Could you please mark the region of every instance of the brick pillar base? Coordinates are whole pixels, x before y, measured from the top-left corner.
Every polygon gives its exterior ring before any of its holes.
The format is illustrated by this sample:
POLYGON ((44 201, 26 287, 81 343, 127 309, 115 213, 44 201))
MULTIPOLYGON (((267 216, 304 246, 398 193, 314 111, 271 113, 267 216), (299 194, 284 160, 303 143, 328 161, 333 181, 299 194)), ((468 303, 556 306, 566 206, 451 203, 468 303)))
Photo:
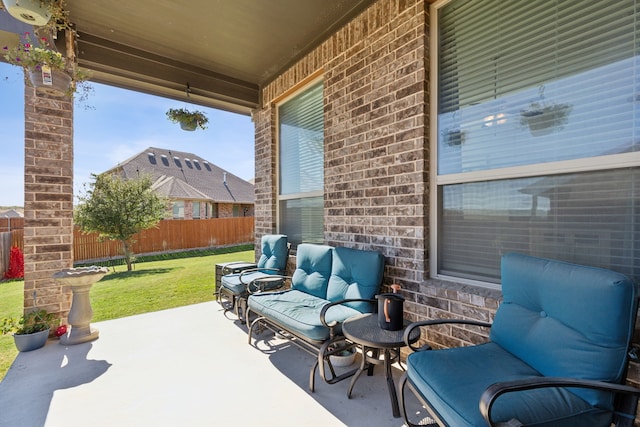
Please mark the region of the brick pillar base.
POLYGON ((37 94, 33 88, 25 85, 25 132, 24 257, 25 263, 24 286, 24 311, 42 308, 56 314, 65 323, 71 304, 71 290, 56 284, 52 278, 54 272, 73 266, 73 100, 67 97, 55 98, 37 94))

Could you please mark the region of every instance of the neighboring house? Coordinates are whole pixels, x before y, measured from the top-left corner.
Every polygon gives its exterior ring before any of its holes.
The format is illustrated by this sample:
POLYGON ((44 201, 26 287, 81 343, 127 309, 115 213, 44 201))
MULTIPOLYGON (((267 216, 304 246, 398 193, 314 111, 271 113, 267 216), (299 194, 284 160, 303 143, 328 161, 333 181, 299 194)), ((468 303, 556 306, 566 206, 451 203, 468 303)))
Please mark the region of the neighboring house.
POLYGON ((5 211, 0 212, 0 218, 23 218, 23 213, 19 212, 14 209, 10 209, 5 211))
POLYGON ((153 182, 152 189, 172 202, 172 218, 177 219, 198 219, 247 216, 254 216, 254 185, 191 153, 151 147, 104 173, 117 173, 126 178, 135 178, 145 174, 151 176, 153 182))

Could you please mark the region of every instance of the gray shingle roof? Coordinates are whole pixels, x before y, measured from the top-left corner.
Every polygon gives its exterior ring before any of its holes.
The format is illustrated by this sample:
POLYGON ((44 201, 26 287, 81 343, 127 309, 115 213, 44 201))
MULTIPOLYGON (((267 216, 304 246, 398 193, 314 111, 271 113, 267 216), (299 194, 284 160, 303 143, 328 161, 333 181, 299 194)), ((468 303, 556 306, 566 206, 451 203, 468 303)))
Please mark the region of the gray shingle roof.
POLYGON ((233 203, 248 203, 253 204, 255 200, 254 185, 226 171, 204 159, 191 153, 150 147, 146 150, 126 160, 106 173, 121 170, 125 178, 134 178, 144 173, 150 175, 154 183, 154 188, 162 194, 171 198, 188 199, 209 199, 214 202, 233 203))

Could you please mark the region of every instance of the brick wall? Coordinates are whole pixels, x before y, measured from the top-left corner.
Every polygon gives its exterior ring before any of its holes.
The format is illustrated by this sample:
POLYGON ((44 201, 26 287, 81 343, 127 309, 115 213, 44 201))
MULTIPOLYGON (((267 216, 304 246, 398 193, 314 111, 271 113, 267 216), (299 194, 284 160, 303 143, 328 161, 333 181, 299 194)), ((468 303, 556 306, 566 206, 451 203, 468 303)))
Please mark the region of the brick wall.
MULTIPOLYGON (((258 248, 261 235, 276 232, 276 133, 275 102, 293 93, 315 76, 322 75, 324 83, 325 144, 325 192, 324 239, 327 244, 380 250, 386 257, 385 284, 400 283, 405 297, 405 317, 411 321, 428 318, 453 317, 492 321, 501 297, 501 291, 430 279, 428 267, 429 231, 428 224, 429 202, 429 174, 428 55, 429 17, 428 4, 420 0, 379 0, 262 90, 262 108, 253 114, 256 132, 256 240, 258 248)), ((426 339, 435 347, 477 343, 487 339, 488 331, 473 327, 443 326, 431 331, 426 339)), ((628 378, 629 382, 639 384, 640 368, 632 362, 628 378)))
POLYGON ((36 94, 33 88, 25 85, 25 216, 24 239, 25 272, 24 283, 24 309, 29 310, 36 307, 45 309, 58 315, 62 320, 66 319, 71 303, 71 291, 54 282, 52 275, 59 270, 72 267, 73 221, 73 102, 67 98, 53 98, 43 95, 36 94))
POLYGON ((254 209, 253 205, 247 204, 238 204, 222 203, 218 203, 218 218, 227 218, 234 217, 234 206, 238 207, 238 216, 252 216, 254 209))
POLYGON ((325 242, 330 245, 378 249, 386 256, 387 262, 385 273, 386 283, 400 282, 406 290, 417 290, 426 274, 425 247, 427 220, 425 209, 427 165, 426 136, 426 28, 427 14, 425 2, 416 0, 400 1, 383 0, 375 4, 263 89, 263 108, 254 114, 256 129, 256 237, 275 231, 276 194, 275 109, 274 101, 290 93, 312 77, 322 75, 324 83, 325 135, 325 242))

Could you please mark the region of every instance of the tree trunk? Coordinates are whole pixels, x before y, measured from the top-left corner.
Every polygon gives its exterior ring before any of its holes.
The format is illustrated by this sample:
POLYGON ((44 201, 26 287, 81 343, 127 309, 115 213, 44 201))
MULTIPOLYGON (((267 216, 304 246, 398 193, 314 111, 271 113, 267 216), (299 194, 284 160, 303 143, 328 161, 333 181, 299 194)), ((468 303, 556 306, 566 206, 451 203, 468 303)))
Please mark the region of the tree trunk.
POLYGON ((128 241, 124 240, 121 242, 123 242, 124 254, 127 267, 127 271, 132 271, 132 254, 129 245, 128 241))

